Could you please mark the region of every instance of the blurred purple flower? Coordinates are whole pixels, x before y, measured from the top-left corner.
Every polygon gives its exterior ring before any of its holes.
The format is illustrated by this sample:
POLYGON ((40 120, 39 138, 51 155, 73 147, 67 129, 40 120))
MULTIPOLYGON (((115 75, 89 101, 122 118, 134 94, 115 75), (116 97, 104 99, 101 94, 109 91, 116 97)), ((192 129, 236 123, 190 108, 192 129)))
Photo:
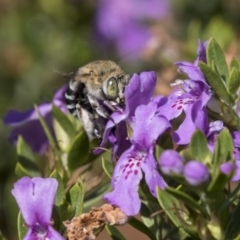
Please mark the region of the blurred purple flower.
MULTIPOLYGON (((21 135, 27 143, 32 149, 34 151, 40 154, 44 154, 49 146, 48 140, 42 127, 41 123, 39 122, 38 115, 34 108, 25 112, 21 112, 14 110, 9 111, 4 118, 4 122, 6 125, 13 126, 14 128, 9 135, 9 139, 12 143, 16 144, 19 136, 21 135)), ((51 111, 52 109, 52 104, 53 104, 60 108, 63 112, 67 113, 68 112, 66 107, 64 95, 67 86, 65 85, 55 93, 52 103, 45 103, 38 105, 38 109, 41 115, 44 119, 48 125, 49 129, 53 132, 52 120, 53 120, 51 111)))
POLYGON ((29 177, 23 177, 14 184, 14 188, 12 189, 12 193, 15 198, 17 203, 19 207, 24 220, 29 229, 23 240, 41 240, 45 239, 54 240, 62 240, 63 238, 58 232, 53 229, 50 223, 54 201, 54 200, 58 185, 57 179, 49 178, 44 179, 39 177, 30 179, 29 177))
POLYGON ((207 166, 202 163, 197 161, 191 160, 193 161, 190 161, 185 165, 183 173, 187 182, 191 185, 193 186, 197 186, 205 182, 209 179, 209 172, 207 166))
POLYGON ((120 55, 122 56, 129 53, 133 56, 139 54, 143 49, 147 42, 150 38, 151 34, 150 30, 143 24, 144 20, 158 20, 169 14, 170 10, 170 3, 166 0, 123 0, 119 1, 115 0, 100 0, 99 3, 96 19, 97 28, 101 36, 106 39, 114 42, 120 55))
POLYGON ((226 175, 228 175, 232 174, 235 170, 236 169, 235 165, 231 162, 226 162, 220 165, 220 171, 226 175))
MULTIPOLYGON (((115 112, 111 115, 111 120, 109 120, 105 128, 102 141, 100 147, 104 147, 109 139, 113 147, 113 151, 114 155, 120 156, 123 152, 131 146, 130 141, 126 140, 127 136, 127 131, 126 124, 130 125, 136 109, 139 105, 144 104, 148 104, 153 94, 157 79, 155 72, 143 72, 139 74, 134 74, 131 79, 129 84, 126 86, 125 93, 125 98, 126 106, 123 110, 119 108, 119 111, 115 112)), ((93 153, 98 153, 102 150, 96 149, 93 153)))
POLYGON ((173 137, 174 141, 178 144, 188 144, 190 141, 192 135, 197 128, 205 132, 208 120, 208 116, 206 110, 206 106, 212 95, 212 91, 211 91, 209 86, 206 84, 204 76, 200 69, 193 64, 186 62, 179 62, 175 64, 179 67, 180 72, 187 74, 190 77, 184 81, 180 80, 177 80, 175 85, 180 87, 174 91, 169 95, 167 103, 159 107, 159 115, 163 115, 169 120, 176 118, 184 111, 185 113, 185 118, 179 128, 174 132, 173 137))
POLYGON ((155 102, 151 102, 147 105, 142 105, 138 106, 135 112, 135 116, 133 118, 131 126, 132 126, 133 134, 130 140, 132 146, 122 154, 115 167, 112 179, 112 183, 113 191, 105 195, 103 198, 112 204, 116 205, 129 216, 135 215, 139 213, 141 202, 138 193, 138 186, 143 176, 144 171, 144 176, 151 193, 156 197, 156 187, 164 188, 166 184, 158 172, 153 152, 154 150, 155 143, 158 138, 166 129, 170 127, 170 123, 163 117, 156 116, 157 105, 155 102))
POLYGON ((161 169, 163 173, 168 175, 173 174, 181 174, 183 170, 184 166, 184 161, 182 157, 176 151, 172 150, 165 150, 161 155, 159 160, 159 164, 161 169))

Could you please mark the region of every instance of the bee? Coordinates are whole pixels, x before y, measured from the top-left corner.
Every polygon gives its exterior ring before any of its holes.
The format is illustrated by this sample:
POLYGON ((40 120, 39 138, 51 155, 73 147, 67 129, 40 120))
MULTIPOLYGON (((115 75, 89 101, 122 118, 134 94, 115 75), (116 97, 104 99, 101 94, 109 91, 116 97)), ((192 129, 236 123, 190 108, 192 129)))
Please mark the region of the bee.
POLYGON ((90 63, 78 69, 71 79, 65 94, 66 105, 70 113, 72 114, 80 120, 90 140, 96 138, 100 139, 103 131, 107 121, 112 118, 110 116, 114 111, 118 111, 119 107, 124 109, 125 105, 124 90, 130 79, 130 76, 123 71, 115 62, 107 60, 98 60, 90 63))

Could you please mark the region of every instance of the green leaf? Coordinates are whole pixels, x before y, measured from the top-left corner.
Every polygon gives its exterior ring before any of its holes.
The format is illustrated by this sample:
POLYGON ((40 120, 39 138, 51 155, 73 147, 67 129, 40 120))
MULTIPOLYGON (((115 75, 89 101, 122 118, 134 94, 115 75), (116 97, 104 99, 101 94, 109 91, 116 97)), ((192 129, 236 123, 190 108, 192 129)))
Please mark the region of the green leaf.
POLYGON ((231 177, 224 174, 218 169, 213 175, 213 177, 211 183, 208 185, 207 192, 211 193, 216 192, 223 191, 225 189, 226 185, 229 181, 231 178, 231 177))
POLYGON ((235 67, 239 72, 240 70, 240 62, 238 61, 234 58, 231 60, 230 67, 231 69, 235 67))
POLYGON ((53 104, 52 111, 54 117, 60 125, 63 128, 70 138, 70 139, 74 139, 77 134, 77 133, 74 128, 73 125, 66 114, 63 113, 59 108, 54 105, 53 104))
POLYGON ((235 111, 230 107, 228 106, 224 103, 220 101, 219 104, 222 111, 221 115, 218 114, 217 117, 218 120, 222 120, 225 124, 235 128, 239 128, 239 118, 235 111))
POLYGON ((150 239, 155 240, 156 240, 156 238, 150 229, 143 223, 137 219, 133 217, 129 219, 128 223, 134 228, 148 236, 150 239))
POLYGON ((194 230, 190 230, 189 226, 191 225, 190 218, 189 220, 189 215, 188 211, 185 207, 181 205, 180 201, 171 194, 164 190, 158 189, 157 192, 157 197, 160 205, 165 212, 172 221, 177 228, 179 228, 179 232, 180 231, 186 234, 185 230, 186 231, 189 233, 194 234, 194 230), (190 224, 190 225, 188 225, 188 221, 190 224))
POLYGON ((63 181, 61 177, 57 171, 55 169, 52 174, 50 176, 51 178, 55 178, 58 182, 58 186, 56 195, 55 200, 55 204, 56 206, 60 206, 63 202, 65 198, 65 190, 63 181))
POLYGON ((234 66, 231 70, 230 75, 228 81, 228 89, 231 94, 236 94, 237 91, 240 85, 240 71, 235 67, 234 66))
POLYGON ((26 234, 28 230, 27 226, 25 226, 24 220, 20 212, 18 214, 17 224, 18 228, 18 234, 19 240, 22 240, 26 234))
POLYGON ((113 172, 114 168, 113 163, 111 159, 107 159, 103 157, 102 158, 102 166, 105 172, 110 179, 111 179, 113 172))
POLYGON ((30 147, 27 144, 21 136, 19 136, 18 139, 17 144, 17 148, 18 162, 16 166, 15 172, 19 175, 17 176, 22 176, 22 174, 29 175, 27 176, 33 177, 40 176, 40 172, 36 163, 36 158, 30 147))
POLYGON ((219 135, 218 134, 217 140, 214 151, 213 157, 213 161, 214 169, 218 169, 219 165, 232 159, 233 145, 232 138, 228 130, 227 129, 223 129, 219 135))
POLYGON ((198 160, 204 163, 204 164, 212 162, 211 161, 211 155, 212 155, 208 148, 207 144, 207 140, 204 134, 199 130, 197 130, 193 135, 191 139, 190 145, 190 149, 192 154, 193 155, 195 160, 198 160))
POLYGON ((206 52, 207 60, 208 65, 212 66, 213 63, 214 68, 211 70, 216 70, 217 72, 225 82, 228 78, 228 69, 224 53, 219 45, 215 40, 214 38, 211 38, 208 44, 206 52))
POLYGON ((234 239, 238 234, 239 236, 240 230, 239 226, 240 218, 240 202, 239 200, 238 204, 232 213, 228 222, 226 229, 225 239, 234 239))
POLYGON ((82 213, 84 200, 84 189, 82 183, 76 183, 70 190, 69 192, 70 200, 71 205, 75 208, 75 212, 74 217, 78 216, 82 213))
POLYGON ((86 135, 85 131, 81 131, 75 138, 73 141, 71 148, 69 149, 68 156, 68 167, 71 172, 84 164, 85 164, 87 157, 89 153, 89 140, 87 134, 86 135))
POLYGON ((197 202, 191 197, 187 194, 183 192, 170 187, 168 187, 164 190, 176 198, 178 201, 181 200, 189 207, 193 210, 200 212, 205 218, 209 219, 209 216, 205 208, 204 208, 197 202))
POLYGON ((41 124, 46 135, 50 145, 53 148, 51 149, 55 149, 57 145, 56 144, 54 137, 53 137, 49 128, 44 119, 41 115, 39 111, 37 106, 35 105, 34 107, 38 115, 39 120, 41 124))
POLYGON ((229 93, 224 82, 221 78, 216 72, 211 69, 211 67, 202 62, 200 62, 199 65, 200 69, 201 69, 205 76, 207 81, 219 98, 225 101, 229 104, 230 104, 234 103, 234 99, 232 97, 229 93))
POLYGON ((126 240, 126 239, 120 232, 116 227, 108 225, 105 226, 105 227, 110 236, 113 240, 126 240))

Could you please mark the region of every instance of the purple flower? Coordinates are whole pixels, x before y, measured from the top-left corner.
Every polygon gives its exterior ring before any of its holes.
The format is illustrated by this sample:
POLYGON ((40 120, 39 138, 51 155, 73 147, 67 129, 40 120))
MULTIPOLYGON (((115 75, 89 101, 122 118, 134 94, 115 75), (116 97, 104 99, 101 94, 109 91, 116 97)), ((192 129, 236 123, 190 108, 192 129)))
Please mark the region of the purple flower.
POLYGON ((232 162, 226 162, 220 165, 220 171, 226 175, 228 175, 232 174, 235 170, 236 167, 235 166, 232 162))
MULTIPOLYGON (((41 123, 39 122, 38 115, 34 108, 25 112, 19 112, 15 110, 12 110, 8 112, 4 119, 4 124, 15 127, 14 128, 9 135, 9 139, 12 143, 16 144, 19 136, 21 135, 28 144, 32 149, 34 151, 40 154, 44 154, 49 146, 48 140, 42 127, 41 123)), ((67 86, 64 86, 56 92, 53 98, 52 103, 45 103, 38 105, 38 109, 40 113, 45 120, 53 134, 52 118, 52 114, 51 112, 52 108, 52 104, 53 104, 60 108, 63 112, 67 113, 67 110, 65 102, 64 95, 67 86)))
POLYGON ((202 61, 206 63, 207 61, 206 54, 206 50, 208 43, 208 41, 204 42, 204 43, 200 40, 198 40, 198 44, 197 55, 198 56, 194 63, 197 66, 200 60, 201 61, 202 61))
MULTIPOLYGON (((129 141, 126 140, 127 134, 126 124, 130 125, 136 109, 139 105, 144 104, 148 104, 153 94, 157 79, 155 72, 143 72, 139 74, 134 74, 131 79, 129 84, 126 86, 125 95, 126 106, 123 110, 119 108, 119 111, 115 112, 111 115, 111 120, 109 120, 105 128, 102 142, 99 147, 105 146, 108 140, 110 141, 113 146, 113 151, 114 155, 120 156, 123 152, 131 146, 129 141), (113 132, 113 128, 115 129, 113 132)), ((93 152, 98 153, 102 150, 97 149, 93 152)))
POLYGON ((23 240, 41 240, 45 239, 54 240, 62 240, 63 238, 60 234, 53 229, 50 223, 52 211, 54 200, 58 185, 58 183, 55 179, 51 178, 47 178, 45 179, 38 177, 30 179, 29 177, 23 177, 15 183, 13 188, 12 193, 16 200, 19 207, 24 220, 29 229, 23 240))
POLYGON ((159 164, 161 169, 163 173, 169 175, 173 173, 174 174, 181 174, 183 170, 184 166, 184 162, 183 159, 176 151, 172 150, 165 150, 161 155, 159 160, 159 164))
POLYGON ((109 0, 100 0, 98 8, 96 22, 98 31, 103 38, 113 41, 116 45, 117 49, 121 56, 129 53, 133 56, 139 54, 143 49, 146 45, 147 41, 150 39, 151 33, 147 27, 142 23, 145 20, 160 19, 169 14, 170 8, 168 1, 164 0, 151 0, 147 1, 143 0, 123 0, 119 1, 109 0))
POLYGON ((145 180, 153 196, 156 196, 156 187, 164 188, 166 184, 158 172, 153 152, 155 143, 159 136, 161 134, 171 125, 164 117, 156 116, 157 105, 155 102, 151 102, 147 105, 141 105, 137 107, 131 124, 133 132, 132 138, 130 140, 132 146, 122 154, 115 167, 112 179, 112 183, 113 191, 105 195, 103 198, 112 204, 116 205, 129 216, 138 214, 141 203, 138 193, 138 186, 140 181, 143 177, 143 172, 144 174, 145 180))
POLYGON ((192 135, 197 128, 205 132, 208 120, 208 114, 207 116, 206 106, 212 95, 212 91, 211 91, 209 86, 206 84, 204 76, 200 69, 193 64, 185 62, 180 62, 175 64, 179 66, 180 72, 187 74, 189 77, 189 79, 182 81, 179 80, 175 83, 180 87, 169 95, 167 103, 160 107, 159 108, 159 115, 163 115, 169 120, 176 118, 183 112, 185 113, 185 118, 177 130, 174 132, 173 137, 174 141, 178 144, 188 144, 190 141, 192 135))
POLYGON ((183 173, 187 182, 191 185, 193 186, 197 186, 205 182, 209 179, 209 173, 208 168, 202 163, 197 161, 191 160, 193 161, 190 161, 185 165, 183 173))

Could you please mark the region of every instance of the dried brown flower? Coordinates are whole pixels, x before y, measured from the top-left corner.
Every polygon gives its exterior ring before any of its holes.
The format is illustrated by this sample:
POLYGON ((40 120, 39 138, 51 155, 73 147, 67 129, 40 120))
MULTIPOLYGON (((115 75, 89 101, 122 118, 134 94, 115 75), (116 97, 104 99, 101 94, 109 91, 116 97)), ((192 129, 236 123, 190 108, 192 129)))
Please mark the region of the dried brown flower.
POLYGON ((109 204, 105 204, 100 207, 93 207, 89 213, 85 213, 79 216, 67 221, 63 222, 66 228, 66 238, 69 240, 92 240, 96 239, 96 237, 93 232, 94 230, 104 226, 105 224, 114 225, 122 225, 126 223, 128 219, 128 217, 117 207, 109 204))

